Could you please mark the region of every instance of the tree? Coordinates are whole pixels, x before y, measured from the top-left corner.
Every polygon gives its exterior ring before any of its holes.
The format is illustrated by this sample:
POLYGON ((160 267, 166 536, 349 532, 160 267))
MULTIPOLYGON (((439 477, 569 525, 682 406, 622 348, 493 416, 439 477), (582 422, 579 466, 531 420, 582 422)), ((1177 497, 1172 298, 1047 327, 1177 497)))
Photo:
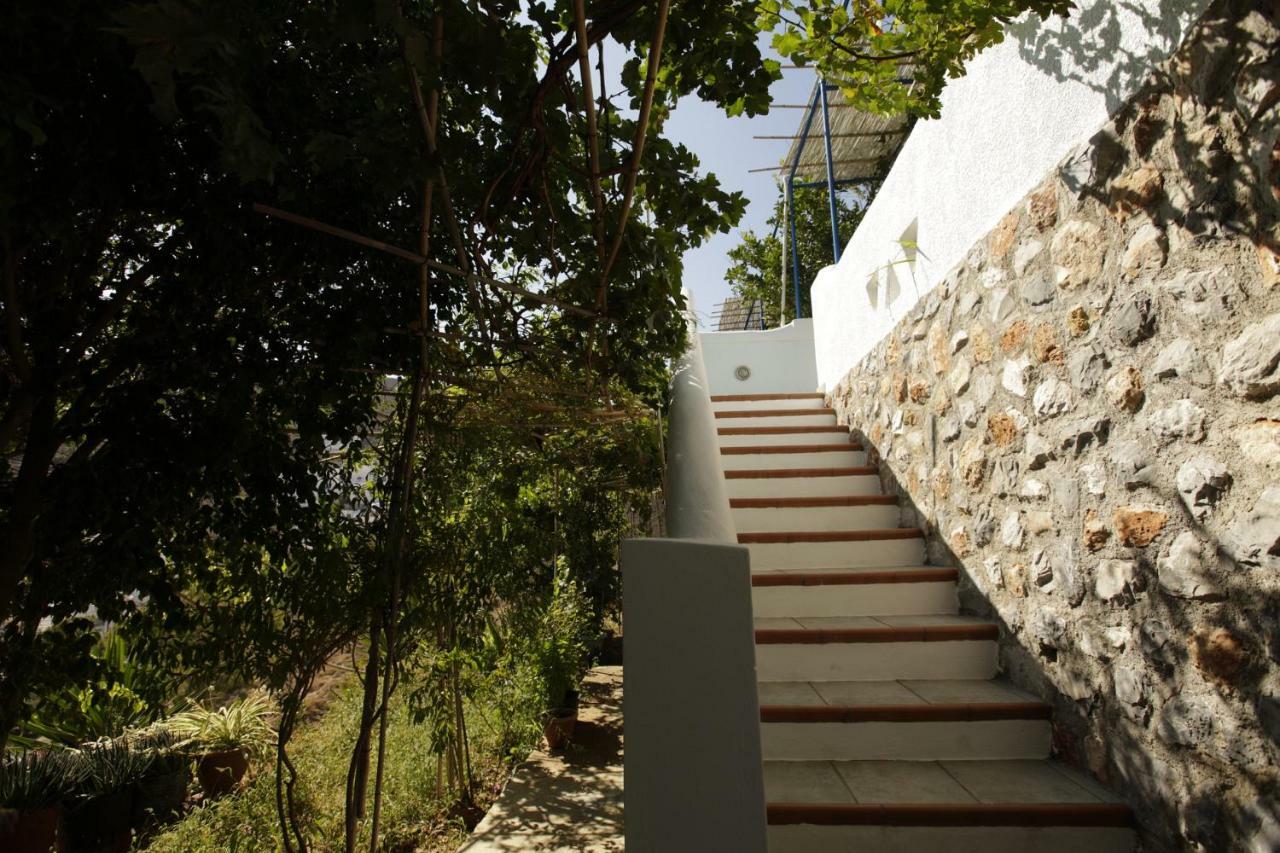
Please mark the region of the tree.
MULTIPOLYGON (((398 678, 397 652, 424 624, 408 608, 425 590, 409 546, 433 530, 414 514, 423 494, 449 486, 448 470, 414 464, 460 426, 442 414, 456 389, 499 394, 514 370, 559 377, 538 401, 587 426, 634 398, 657 405, 668 361, 685 346, 679 262, 684 251, 737 222, 746 203, 697 171, 696 157, 660 135, 664 116, 681 95, 696 93, 732 112, 762 112, 777 66, 760 58, 750 1, 711 4, 543 2, 466 4, 450 0, 304 5, 248 0, 78 3, 54 0, 6 10, 0 80, 0 241, 4 324, 0 346, 0 739, 25 712, 32 688, 88 652, 83 637, 61 630, 87 609, 117 621, 146 601, 145 617, 196 640, 179 659, 265 679, 283 695, 287 723, 325 654, 368 636, 373 703, 353 752, 353 777, 368 773, 369 733, 398 678), (591 53, 608 37, 627 50, 623 95, 594 92, 591 53), (372 510, 358 523, 350 515, 350 467, 364 454, 375 456, 372 510), (254 212, 257 202, 293 219, 287 224, 254 212)), ((303 834, 281 792, 285 847, 306 847, 303 834)), ((355 784, 348 806, 363 813, 363 788, 355 784)))
POLYGON ((937 117, 940 112, 940 95, 947 79, 964 75, 964 64, 983 50, 1003 40, 1005 25, 1028 11, 1044 18, 1051 14, 1066 15, 1074 6, 1072 0, 859 0, 765 0, 759 5, 761 31, 774 31, 773 46, 783 56, 801 65, 813 64, 824 79, 839 86, 847 101, 871 112, 937 117))
MULTIPOLYGON (((728 251, 732 263, 725 275, 735 296, 749 302, 758 299, 763 303, 767 327, 773 327, 788 322, 794 317, 793 270, 789 232, 787 238, 785 305, 779 304, 782 291, 783 231, 789 227, 780 198, 767 222, 770 232, 767 236, 746 230, 739 245, 728 251)), ((799 248, 802 316, 811 316, 810 288, 819 271, 834 261, 831 237, 828 197, 825 188, 794 189, 796 243, 799 248)), ((847 243, 861 221, 866 202, 865 190, 854 194, 837 193, 836 198, 839 234, 842 245, 847 243)))

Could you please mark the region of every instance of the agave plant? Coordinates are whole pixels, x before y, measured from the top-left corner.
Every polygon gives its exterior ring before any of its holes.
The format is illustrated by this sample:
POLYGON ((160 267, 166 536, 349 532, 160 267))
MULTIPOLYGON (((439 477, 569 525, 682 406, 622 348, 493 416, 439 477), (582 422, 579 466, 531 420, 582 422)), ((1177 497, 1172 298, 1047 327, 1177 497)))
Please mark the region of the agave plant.
POLYGON ((242 748, 254 755, 264 755, 276 745, 276 733, 266 719, 274 712, 274 705, 265 693, 258 692, 212 710, 198 704, 170 718, 165 726, 186 743, 191 743, 208 752, 242 748))
POLYGON ((157 757, 156 751, 133 742, 129 737, 102 740, 84 744, 78 751, 83 770, 83 774, 78 792, 89 798, 107 794, 124 788, 148 776, 156 763, 157 757))
POLYGON ((27 813, 52 805, 68 797, 82 785, 86 771, 85 765, 77 753, 67 750, 50 750, 46 749, 7 754, 0 764, 0 806, 27 813))

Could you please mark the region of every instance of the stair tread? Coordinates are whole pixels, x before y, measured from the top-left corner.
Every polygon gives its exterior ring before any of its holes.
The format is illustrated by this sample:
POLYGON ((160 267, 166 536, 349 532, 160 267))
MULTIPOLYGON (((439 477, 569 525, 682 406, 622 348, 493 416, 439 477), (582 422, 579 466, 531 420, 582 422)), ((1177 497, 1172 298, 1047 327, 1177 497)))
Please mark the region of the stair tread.
POLYGON ((989 620, 962 614, 926 614, 928 615, 835 617, 755 617, 753 621, 757 630, 797 629, 812 630, 841 630, 871 628, 910 628, 956 626, 978 626, 994 624, 989 620))
POLYGON ((845 568, 837 567, 802 568, 775 567, 771 568, 753 569, 752 576, 769 577, 778 576, 821 575, 830 575, 835 576, 847 574, 882 573, 901 573, 946 571, 957 572, 955 568, 935 566, 919 565, 917 566, 881 566, 845 568))
POLYGON ((867 805, 913 806, 925 811, 937 807, 978 812, 984 807, 1015 806, 1119 805, 1119 800, 1094 780, 1051 759, 1002 759, 994 760, 925 761, 893 760, 844 761, 764 761, 766 800, 771 804, 844 806, 867 805))
POLYGON ((720 402, 753 401, 799 399, 823 399, 825 395, 821 392, 763 392, 757 393, 711 395, 710 399, 713 403, 720 402))
POLYGON ((762 682, 758 684, 760 706, 868 707, 880 705, 917 705, 923 707, 939 705, 1037 702, 1036 697, 1001 679, 952 679, 940 680, 846 681, 812 682, 762 682))
POLYGON ((764 531, 738 533, 738 543, 749 544, 784 544, 881 541, 923 538, 923 531, 918 528, 863 528, 858 529, 827 531, 764 531))
POLYGON ((996 641, 1000 630, 994 622, 959 622, 925 621, 964 618, 940 615, 927 617, 806 617, 802 619, 789 619, 778 617, 757 617, 754 635, 757 645, 788 645, 882 643, 919 643, 973 641, 996 641), (889 625, 884 622, 891 618, 912 620, 903 624, 889 625), (825 620, 827 625, 815 624, 825 620), (789 622, 799 627, 788 627, 789 622))

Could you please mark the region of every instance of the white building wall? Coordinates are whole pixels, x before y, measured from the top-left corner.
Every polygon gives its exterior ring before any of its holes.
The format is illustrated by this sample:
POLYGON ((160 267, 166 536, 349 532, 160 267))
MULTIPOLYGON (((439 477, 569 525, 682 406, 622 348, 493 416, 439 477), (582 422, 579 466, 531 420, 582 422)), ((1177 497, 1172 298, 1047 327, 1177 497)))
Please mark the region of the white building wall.
POLYGON ((813 320, 804 318, 779 328, 767 330, 699 333, 709 390, 711 395, 793 392, 812 392, 817 390, 813 320), (738 377, 737 369, 745 366, 749 375, 745 380, 738 377))
POLYGON ((974 58, 965 76, 949 83, 943 94, 941 119, 919 121, 838 264, 822 269, 812 290, 817 379, 820 387, 831 390, 966 253, 1075 146, 1091 137, 1139 87, 1151 67, 1174 52, 1208 0, 1082 0, 1070 18, 1042 21, 1030 15, 1012 24, 1005 41, 974 58), (904 242, 914 242, 919 249, 913 263, 905 255, 904 242))

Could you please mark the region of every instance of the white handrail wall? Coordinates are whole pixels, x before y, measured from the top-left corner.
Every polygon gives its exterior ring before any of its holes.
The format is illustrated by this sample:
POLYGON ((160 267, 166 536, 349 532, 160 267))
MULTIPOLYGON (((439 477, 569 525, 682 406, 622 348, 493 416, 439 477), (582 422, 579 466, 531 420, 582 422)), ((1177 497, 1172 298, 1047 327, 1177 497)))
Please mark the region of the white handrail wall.
POLYGON ((690 345, 673 378, 667 465, 667 529, 674 539, 626 540, 621 553, 625 641, 624 678, 625 761, 625 844, 628 851, 766 853, 766 826, 748 550, 736 543, 698 336, 692 332, 690 345))

